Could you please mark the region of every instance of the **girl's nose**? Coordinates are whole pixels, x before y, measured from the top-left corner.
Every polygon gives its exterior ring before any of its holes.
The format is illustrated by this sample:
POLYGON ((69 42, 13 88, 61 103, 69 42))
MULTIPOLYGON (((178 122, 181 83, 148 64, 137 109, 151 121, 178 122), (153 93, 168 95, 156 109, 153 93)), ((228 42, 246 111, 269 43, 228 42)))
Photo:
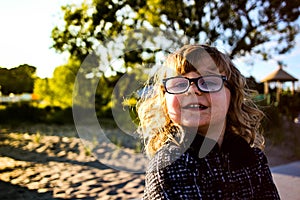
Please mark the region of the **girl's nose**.
POLYGON ((191 84, 187 92, 188 95, 190 93, 193 94, 201 95, 202 93, 197 87, 194 83, 191 83, 191 84))

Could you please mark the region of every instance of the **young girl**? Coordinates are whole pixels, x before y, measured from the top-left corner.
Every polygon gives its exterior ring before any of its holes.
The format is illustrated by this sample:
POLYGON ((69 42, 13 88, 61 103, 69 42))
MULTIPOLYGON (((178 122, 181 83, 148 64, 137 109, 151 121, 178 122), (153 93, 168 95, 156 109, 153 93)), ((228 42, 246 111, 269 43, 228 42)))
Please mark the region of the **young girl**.
POLYGON ((188 200, 195 199, 279 199, 279 195, 272 178, 265 155, 262 151, 264 140, 259 131, 261 121, 263 114, 251 100, 251 93, 246 88, 245 79, 227 56, 222 53, 215 48, 203 45, 186 45, 168 57, 164 66, 159 69, 155 75, 152 83, 153 91, 142 98, 138 103, 138 113, 140 120, 140 131, 145 139, 146 147, 146 152, 151 159, 146 175, 146 182, 144 194, 144 199, 184 199, 188 200))

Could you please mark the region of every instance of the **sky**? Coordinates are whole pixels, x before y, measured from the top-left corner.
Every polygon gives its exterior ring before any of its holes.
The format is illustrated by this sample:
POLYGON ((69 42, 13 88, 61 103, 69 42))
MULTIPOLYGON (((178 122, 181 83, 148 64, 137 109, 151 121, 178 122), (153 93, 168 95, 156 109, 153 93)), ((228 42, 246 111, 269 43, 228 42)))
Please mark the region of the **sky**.
MULTIPOLYGON (((61 6, 66 4, 75 2, 77 3, 82 1, 70 0, 0 0, 0 22, 1 26, 0 37, 0 67, 11 68, 24 64, 28 64, 37 67, 37 76, 42 78, 47 77, 51 77, 55 68, 66 63, 68 55, 55 52, 55 50, 51 48, 53 42, 51 38, 51 32, 62 16, 61 6)), ((236 65, 245 76, 253 76, 258 81, 259 81, 278 68, 277 61, 283 61, 286 65, 285 70, 296 78, 300 80, 300 34, 296 38, 296 46, 290 53, 278 56, 272 60, 264 62, 254 58, 240 58, 233 61, 236 65), (254 65, 248 65, 249 60, 255 59, 254 65)), ((296 83, 296 87, 300 87, 300 82, 296 83)))
POLYGON ((64 55, 56 53, 55 50, 51 48, 52 43, 51 32, 62 15, 61 6, 73 1, 63 0, 0 0, 0 22, 1 26, 0 37, 0 66, 7 68, 17 67, 23 64, 28 64, 37 68, 37 75, 40 77, 51 77, 54 69, 58 66, 66 63, 67 59, 67 54, 64 55))

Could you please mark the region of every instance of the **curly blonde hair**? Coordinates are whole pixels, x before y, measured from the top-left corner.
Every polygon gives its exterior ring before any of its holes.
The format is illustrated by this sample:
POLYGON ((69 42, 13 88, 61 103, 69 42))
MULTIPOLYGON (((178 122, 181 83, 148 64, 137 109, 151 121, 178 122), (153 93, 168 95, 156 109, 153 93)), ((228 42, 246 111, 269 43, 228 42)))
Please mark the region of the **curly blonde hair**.
POLYGON ((230 91, 231 95, 230 104, 227 115, 226 122, 226 132, 230 132, 241 136, 252 146, 258 147, 262 149, 264 146, 264 139, 261 133, 261 121, 264 115, 262 111, 261 112, 253 101, 253 94, 255 91, 248 89, 245 78, 235 66, 229 57, 218 50, 216 48, 204 45, 186 45, 177 51, 169 55, 164 66, 159 69, 148 83, 152 88, 151 92, 144 96, 138 101, 137 108, 139 119, 140 119, 139 130, 145 140, 145 149, 148 156, 151 157, 170 139, 179 145, 182 140, 179 141, 174 139, 175 137, 174 133, 182 135, 184 134, 180 125, 173 122, 168 115, 164 96, 165 94, 164 88, 161 80, 165 78, 169 75, 171 69, 177 74, 184 74, 193 71, 198 71, 195 67, 197 62, 208 55, 212 58, 221 73, 225 73, 228 79, 225 83, 225 85, 230 91))

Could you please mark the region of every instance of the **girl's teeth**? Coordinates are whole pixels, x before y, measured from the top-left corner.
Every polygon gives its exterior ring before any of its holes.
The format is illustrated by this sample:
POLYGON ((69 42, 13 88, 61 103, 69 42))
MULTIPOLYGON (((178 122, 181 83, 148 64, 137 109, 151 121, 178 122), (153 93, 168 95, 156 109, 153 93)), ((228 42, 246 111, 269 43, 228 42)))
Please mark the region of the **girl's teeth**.
POLYGON ((189 107, 194 108, 198 108, 202 106, 198 105, 190 105, 189 107))
POLYGON ((197 104, 193 104, 188 106, 190 108, 207 108, 205 106, 197 104))

